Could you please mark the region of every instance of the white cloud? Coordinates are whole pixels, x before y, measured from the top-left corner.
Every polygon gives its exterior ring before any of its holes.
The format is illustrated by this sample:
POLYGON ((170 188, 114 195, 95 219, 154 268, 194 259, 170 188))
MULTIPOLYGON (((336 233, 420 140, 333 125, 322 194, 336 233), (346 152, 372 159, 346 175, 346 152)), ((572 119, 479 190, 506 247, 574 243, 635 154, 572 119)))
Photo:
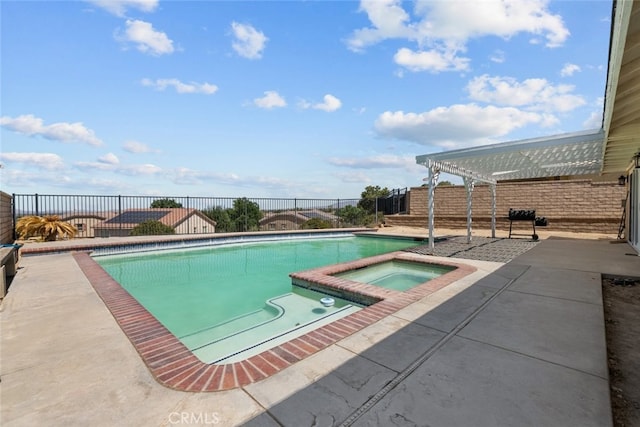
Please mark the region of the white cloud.
POLYGON ((546 38, 546 47, 560 47, 570 34, 563 21, 561 16, 553 14, 548 10, 549 0, 486 0, 477 2, 439 1, 422 1, 417 4, 416 13, 424 17, 419 25, 419 31, 422 36, 429 39, 436 38, 444 41, 448 44, 455 43, 466 43, 469 39, 487 36, 496 36, 508 39, 520 33, 528 33, 546 38))
POLYGON ((298 184, 294 184, 287 180, 276 177, 262 176, 258 176, 254 177, 248 177, 245 181, 244 179, 244 184, 248 186, 256 186, 275 189, 289 187, 298 184))
POLYGON ((136 154, 145 153, 158 152, 158 150, 155 150, 148 146, 148 145, 138 141, 132 140, 126 141, 123 145, 123 149, 128 152, 136 154))
POLYGON ((568 63, 563 66, 563 67, 560 73, 563 77, 571 76, 575 73, 581 71, 581 67, 575 64, 568 63))
POLYGON ((328 112, 332 112, 337 110, 341 108, 342 102, 336 97, 330 94, 326 94, 323 98, 323 102, 314 104, 310 103, 306 101, 301 101, 299 104, 300 107, 306 109, 310 108, 324 111, 328 112))
POLYGON ((105 162, 99 161, 87 162, 76 162, 72 165, 76 168, 92 172, 99 171, 116 171, 116 165, 105 162))
POLYGON ((504 63, 505 59, 505 52, 501 50, 498 49, 491 55, 489 59, 493 62, 498 63, 504 63))
POLYGON ((115 173, 129 176, 150 175, 160 174, 163 170, 159 167, 152 164, 121 164, 118 158, 114 154, 110 153, 99 158, 94 162, 78 162, 74 163, 74 167, 84 170, 93 171, 93 170, 108 171, 115 173))
POLYGON ((153 175, 158 174, 163 171, 161 168, 155 165, 151 164, 144 164, 140 165, 131 165, 121 166, 117 168, 117 171, 122 174, 135 176, 142 175, 153 175))
POLYGON ((107 154, 98 158, 98 162, 109 165, 117 165, 120 163, 119 159, 115 154, 111 153, 107 153, 107 154))
POLYGON ((129 192, 140 191, 140 189, 126 181, 120 181, 115 179, 93 178, 90 179, 79 184, 77 186, 86 192, 86 188, 92 188, 110 195, 127 193, 129 192))
POLYGON ((32 166, 39 169, 54 170, 64 169, 64 164, 63 160, 59 155, 52 153, 38 153, 16 152, 11 152, 7 153, 0 153, 0 160, 7 162, 8 164, 12 163, 16 163, 28 166, 32 166))
POLYGON ((349 183, 367 184, 371 182, 371 178, 366 174, 362 172, 352 172, 348 173, 340 173, 336 175, 342 182, 349 183))
POLYGON ((368 46, 390 38, 401 38, 414 39, 416 36, 415 28, 409 23, 410 17, 408 13, 402 8, 400 0, 361 0, 359 11, 366 13, 373 27, 355 30, 352 37, 347 40, 347 46, 354 51, 361 51, 368 46))
POLYGON ((234 173, 223 173, 207 171, 200 171, 182 167, 175 169, 168 174, 174 183, 181 185, 195 185, 207 182, 213 182, 226 185, 232 185, 240 187, 254 187, 267 188, 284 189, 299 185, 277 177, 255 176, 250 176, 242 177, 234 173))
POLYGON ((530 110, 543 111, 548 113, 557 112, 568 112, 587 103, 584 98, 571 93, 575 87, 571 85, 553 85, 545 79, 527 79, 521 82, 509 77, 482 75, 471 80, 466 88, 469 93, 471 99, 500 105, 524 107, 530 110))
POLYGON ((15 118, 4 116, 0 118, 0 126, 4 127, 10 130, 30 136, 41 136, 46 139, 64 142, 79 142, 86 143, 93 146, 98 146, 102 145, 102 141, 96 137, 94 131, 87 128, 80 122, 73 123, 61 122, 48 125, 43 125, 43 120, 32 115, 22 115, 15 118))
POLYGON ((157 90, 162 91, 169 87, 173 87, 178 94, 192 93, 213 94, 218 90, 218 86, 208 83, 198 83, 194 82, 184 83, 177 79, 156 79, 155 81, 145 78, 140 81, 143 86, 152 87, 157 90))
POLYGON ((265 97, 254 99, 253 103, 260 108, 269 109, 280 107, 285 107, 287 104, 284 98, 279 95, 276 91, 264 91, 265 97))
POLYGON ((105 10, 114 15, 121 17, 125 16, 127 9, 131 8, 139 10, 143 12, 152 12, 157 8, 159 0, 86 0, 89 2, 105 10))
POLYGON ((596 129, 602 127, 603 123, 603 114, 602 110, 597 112, 592 112, 589 117, 588 119, 583 122, 583 127, 586 129, 596 129))
POLYGON ((543 114, 523 111, 512 107, 503 108, 492 106, 482 107, 474 104, 446 106, 421 113, 405 113, 401 111, 392 112, 388 111, 380 115, 375 123, 375 129, 378 134, 384 137, 410 141, 423 145, 444 147, 448 149, 474 145, 481 145, 496 141, 492 139, 503 136, 514 130, 530 124, 550 125, 556 123, 553 117, 543 114))
POLYGON ((156 31, 153 27, 151 23, 139 20, 127 20, 125 34, 116 33, 116 38, 120 41, 134 43, 139 51, 156 56, 174 53, 173 41, 164 33, 160 31, 156 31))
MULTIPOLYGON (((389 154, 383 154, 362 158, 337 158, 335 157, 328 159, 329 163, 335 166, 352 168, 353 169, 370 169, 393 168, 399 168, 409 170, 416 170, 415 156, 401 156, 389 154)), ((422 165, 418 168, 422 171, 422 165)))
POLYGON ((508 39, 520 33, 529 33, 536 37, 546 37, 546 47, 557 47, 562 45, 569 35, 561 17, 548 11, 548 0, 489 0, 473 2, 419 0, 415 3, 414 18, 402 7, 404 3, 400 0, 360 0, 360 11, 366 12, 372 27, 357 29, 346 42, 348 48, 356 52, 364 50, 366 47, 388 39, 402 39, 417 44, 417 49, 400 48, 395 55, 396 62, 412 71, 450 71, 467 70, 469 58, 458 57, 460 52, 465 52, 467 42, 471 39, 489 36, 496 36, 508 39))
MULTIPOLYGON (((31 187, 33 192, 40 192, 44 187, 49 188, 70 188, 69 184, 73 182, 72 178, 64 174, 64 170, 56 169, 46 170, 38 166, 36 170, 31 171, 27 170, 23 167, 18 170, 14 169, 3 170, 1 174, 3 184, 9 188, 26 188, 31 187)), ((87 191, 87 183, 84 181, 75 187, 83 191, 87 191)))
POLYGON ((187 168, 181 167, 168 172, 174 183, 182 185, 192 185, 201 184, 206 181, 212 181, 227 184, 236 184, 240 179, 238 175, 231 173, 222 173, 207 171, 199 171, 187 168))
POLYGON ((268 38, 260 31, 256 30, 253 26, 246 24, 241 24, 236 22, 232 22, 231 26, 234 38, 236 39, 232 42, 233 49, 241 56, 250 59, 258 59, 262 57, 262 53, 268 40, 268 38))
POLYGON ((469 69, 469 65, 470 59, 456 56, 454 51, 439 51, 435 49, 427 51, 419 51, 415 52, 407 48, 400 48, 394 56, 394 62, 414 72, 425 71, 437 72, 448 71, 465 71, 469 69))

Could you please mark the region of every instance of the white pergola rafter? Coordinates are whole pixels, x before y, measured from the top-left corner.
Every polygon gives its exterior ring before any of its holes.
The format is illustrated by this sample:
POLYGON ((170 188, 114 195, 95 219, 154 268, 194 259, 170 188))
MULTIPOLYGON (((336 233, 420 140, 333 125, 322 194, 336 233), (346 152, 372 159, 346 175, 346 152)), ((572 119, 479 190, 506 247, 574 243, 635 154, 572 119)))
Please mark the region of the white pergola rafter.
POLYGON ((421 163, 421 161, 417 161, 418 164, 422 164, 429 168, 433 167, 434 168, 442 172, 447 173, 465 178, 473 179, 474 181, 478 181, 487 183, 491 184, 495 184, 496 180, 493 178, 485 176, 484 175, 458 166, 458 165, 446 162, 447 161, 440 161, 427 158, 426 159, 425 163, 421 163))

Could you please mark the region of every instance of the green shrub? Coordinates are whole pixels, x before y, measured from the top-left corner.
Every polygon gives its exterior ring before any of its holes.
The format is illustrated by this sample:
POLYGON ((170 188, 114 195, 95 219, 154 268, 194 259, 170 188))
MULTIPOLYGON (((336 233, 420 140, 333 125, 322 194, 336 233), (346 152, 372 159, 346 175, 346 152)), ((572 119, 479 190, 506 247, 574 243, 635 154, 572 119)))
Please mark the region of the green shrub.
POLYGON ((216 222, 216 227, 215 229, 216 233, 223 233, 230 232, 234 231, 232 223, 229 214, 232 209, 225 209, 219 206, 216 207, 203 210, 202 211, 203 214, 216 222))
POLYGON ((303 229, 323 229, 332 228, 333 226, 331 222, 330 221, 318 218, 312 218, 301 225, 302 230, 303 229))
POLYGON ((156 220, 148 220, 137 224, 130 233, 131 236, 154 235, 162 235, 175 234, 175 230, 171 227, 160 222, 156 220))

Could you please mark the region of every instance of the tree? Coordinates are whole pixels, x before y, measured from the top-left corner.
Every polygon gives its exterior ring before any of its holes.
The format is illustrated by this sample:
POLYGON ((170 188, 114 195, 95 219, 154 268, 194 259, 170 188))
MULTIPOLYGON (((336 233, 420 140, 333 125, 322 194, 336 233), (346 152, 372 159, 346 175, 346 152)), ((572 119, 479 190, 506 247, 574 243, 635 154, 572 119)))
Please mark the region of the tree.
POLYGON ((214 230, 218 233, 221 233, 234 231, 231 219, 229 213, 230 209, 225 209, 219 206, 208 209, 202 211, 203 214, 216 222, 216 229, 214 230))
POLYGON ((39 236, 46 241, 55 241, 60 236, 66 236, 69 238, 73 238, 77 232, 76 227, 62 220, 60 216, 56 215, 48 215, 46 216, 27 216, 19 218, 16 224, 16 232, 24 239, 35 236, 39 236))
POLYGON ((361 194, 361 199, 358 203, 357 206, 362 209, 369 213, 374 214, 376 210, 376 202, 377 198, 384 198, 388 197, 392 192, 385 187, 383 189, 378 186, 367 186, 361 194))
MULTIPOLYGON (((455 185, 451 182, 447 180, 444 180, 437 183, 436 187, 445 186, 453 186, 455 185)), ((425 183, 420 186, 422 187, 427 187, 430 185, 427 183, 425 183)))
POLYGON ((371 215, 366 211, 360 207, 350 206, 345 206, 345 207, 336 211, 336 215, 340 217, 343 222, 343 225, 352 226, 361 226, 373 221, 371 221, 371 215))
POLYGON ((323 229, 332 228, 332 223, 329 221, 324 219, 318 218, 312 218, 301 225, 302 230, 303 229, 323 229))
POLYGON ((130 233, 131 236, 154 235, 162 235, 175 234, 175 231, 172 227, 162 223, 162 222, 155 220, 147 220, 140 223, 134 227, 130 233))
POLYGON ((229 210, 230 220, 234 227, 234 231, 245 232, 243 231, 259 230, 259 222, 263 215, 258 204, 245 198, 234 199, 233 208, 229 210))
POLYGON ((182 204, 177 202, 173 199, 163 198, 165 199, 160 199, 154 200, 151 204, 150 208, 182 208, 183 206, 182 204))

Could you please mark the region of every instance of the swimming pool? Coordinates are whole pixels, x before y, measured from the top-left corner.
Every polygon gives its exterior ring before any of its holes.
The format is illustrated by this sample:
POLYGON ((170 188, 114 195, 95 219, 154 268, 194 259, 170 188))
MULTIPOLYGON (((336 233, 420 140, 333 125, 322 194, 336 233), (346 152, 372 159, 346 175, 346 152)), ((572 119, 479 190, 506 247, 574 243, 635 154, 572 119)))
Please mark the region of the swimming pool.
POLYGON ((291 338, 292 334, 300 334, 361 309, 359 302, 335 297, 336 304, 327 308, 318 301, 326 295, 292 286, 289 273, 321 266, 339 263, 403 249, 423 243, 416 240, 358 236, 243 243, 211 247, 122 255, 98 256, 94 258, 108 273, 201 360, 206 363, 231 362, 243 359, 291 338))

